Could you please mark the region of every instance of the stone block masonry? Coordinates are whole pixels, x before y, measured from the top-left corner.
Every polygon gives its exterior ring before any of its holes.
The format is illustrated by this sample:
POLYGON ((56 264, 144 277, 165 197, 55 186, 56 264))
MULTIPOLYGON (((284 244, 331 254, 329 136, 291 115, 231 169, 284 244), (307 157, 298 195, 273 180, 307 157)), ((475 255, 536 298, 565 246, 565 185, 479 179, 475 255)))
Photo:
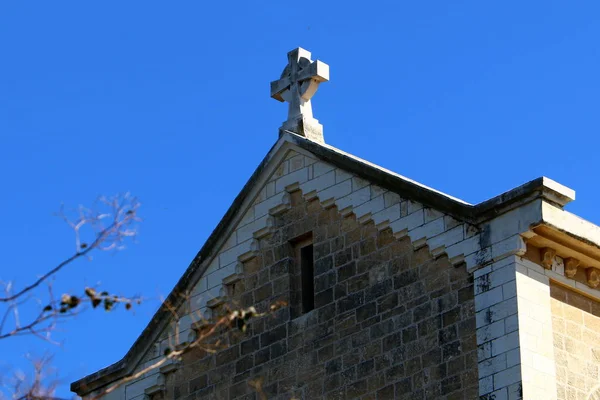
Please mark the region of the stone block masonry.
POLYGON ((464 265, 452 266, 445 255, 434 259, 426 245, 415 250, 408 235, 398 240, 389 227, 379 231, 372 220, 361 225, 353 214, 343 217, 336 207, 326 208, 317 199, 305 202, 301 190, 290 193, 290 209, 276 218, 270 235, 260 240, 260 248, 255 257, 243 264, 243 291, 227 301, 244 307, 253 305, 263 312, 273 303, 283 301, 293 307, 290 284, 297 266, 290 243, 296 238, 312 232, 314 242, 315 266, 315 309, 293 319, 288 306, 270 316, 253 321, 248 333, 224 334, 220 339, 224 347, 214 355, 201 352, 185 355, 180 368, 167 376, 164 395, 176 399, 214 399, 257 398, 256 386, 259 381, 261 390, 269 399, 312 398, 339 399, 355 398, 372 399, 471 399, 477 397, 478 388, 475 316, 472 280, 464 265))
POLYGON ((552 282, 550 286, 553 338, 552 343, 555 356, 557 393, 559 400, 574 399, 592 399, 600 397, 600 303, 569 288, 552 282))
POLYGON ((171 371, 154 371, 123 387, 121 397, 127 400, 143 398, 255 398, 257 383, 269 398, 447 398, 484 399, 557 398, 556 373, 553 349, 548 281, 556 274, 527 259, 525 242, 531 234, 523 229, 540 221, 541 200, 529 200, 475 225, 385 189, 322 160, 294 144, 284 143, 273 155, 270 164, 209 257, 205 256, 203 274, 192 287, 175 335, 172 323, 160 336, 154 349, 145 355, 136 370, 158 360, 165 348, 194 339, 197 318, 217 316, 221 308, 254 306, 263 311, 278 300, 288 303, 272 317, 255 321, 244 335, 225 335, 221 338, 222 349, 215 354, 193 353, 171 371), (292 244, 312 236, 314 250, 314 310, 303 314, 300 267, 292 244))
MULTIPOLYGON (((415 398, 473 399, 479 394, 478 383, 473 277, 467 270, 465 260, 475 260, 479 247, 479 234, 474 227, 376 186, 356 176, 296 151, 288 151, 260 190, 191 293, 186 324, 180 324, 179 342, 193 336, 192 325, 193 315, 210 316, 215 309, 210 307, 216 297, 233 306, 255 306, 262 310, 280 299, 290 304, 271 317, 255 321, 247 333, 221 338, 226 348, 214 355, 197 352, 186 357, 178 368, 166 374, 154 373, 128 385, 124 396, 127 400, 141 398, 142 392, 133 388, 148 387, 160 376, 163 390, 149 393, 157 398, 255 398, 257 381, 269 398, 415 398), (295 259, 289 242, 310 232, 313 238, 315 278, 315 310, 300 316, 291 311, 298 300, 295 259), (233 296, 226 282, 233 275, 240 277, 233 296)), ((166 330, 152 353, 145 356, 142 365, 152 363, 167 346, 173 345, 172 330, 166 330)))

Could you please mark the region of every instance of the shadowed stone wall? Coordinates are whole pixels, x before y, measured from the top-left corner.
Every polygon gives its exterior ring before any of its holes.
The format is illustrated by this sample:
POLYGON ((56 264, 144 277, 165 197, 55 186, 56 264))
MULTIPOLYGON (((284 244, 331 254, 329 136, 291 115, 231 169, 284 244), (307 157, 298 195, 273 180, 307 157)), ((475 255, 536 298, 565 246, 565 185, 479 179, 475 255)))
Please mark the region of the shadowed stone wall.
POLYGON ((166 392, 156 394, 153 398, 196 399, 288 399, 293 398, 360 399, 473 399, 478 397, 478 375, 472 276, 466 272, 464 265, 452 266, 445 255, 433 259, 426 244, 416 250, 407 235, 398 241, 389 228, 379 231, 372 221, 361 225, 352 214, 343 218, 335 206, 325 209, 318 200, 305 201, 300 191, 291 192, 291 208, 275 218, 275 225, 270 236, 262 237, 256 256, 244 262, 241 280, 227 286, 228 300, 213 310, 217 314, 221 308, 255 306, 260 313, 279 300, 288 303, 272 315, 252 320, 246 332, 223 333, 218 339, 223 349, 213 354, 201 351, 185 354, 181 367, 166 375, 166 392), (299 271, 292 244, 294 240, 312 234, 314 244, 315 292, 315 310, 296 317, 300 313, 299 271))

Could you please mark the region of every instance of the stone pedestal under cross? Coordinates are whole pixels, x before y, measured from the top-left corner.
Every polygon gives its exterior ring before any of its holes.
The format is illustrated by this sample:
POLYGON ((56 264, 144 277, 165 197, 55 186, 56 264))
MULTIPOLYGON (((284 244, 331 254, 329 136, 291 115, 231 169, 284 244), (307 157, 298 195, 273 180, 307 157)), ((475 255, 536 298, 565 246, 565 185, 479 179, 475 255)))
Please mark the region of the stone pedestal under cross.
POLYGON ((302 48, 298 48, 288 52, 288 64, 285 68, 279 80, 271 82, 271 96, 277 100, 289 103, 288 119, 281 126, 280 131, 290 131, 317 142, 324 143, 323 132, 323 126, 313 117, 311 104, 310 100, 317 90, 320 83, 329 80, 329 66, 321 61, 312 61, 310 52, 302 48))

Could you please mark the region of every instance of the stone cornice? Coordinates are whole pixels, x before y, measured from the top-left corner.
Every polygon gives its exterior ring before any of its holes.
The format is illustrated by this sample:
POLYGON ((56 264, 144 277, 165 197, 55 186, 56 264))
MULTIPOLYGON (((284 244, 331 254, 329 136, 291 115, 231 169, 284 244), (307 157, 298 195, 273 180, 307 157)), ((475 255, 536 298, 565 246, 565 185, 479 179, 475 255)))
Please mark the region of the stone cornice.
POLYGON ((530 230, 522 235, 525 239, 528 247, 528 258, 544 267, 549 273, 550 277, 562 284, 596 298, 600 298, 600 293, 597 289, 600 283, 600 227, 547 203, 542 203, 542 219, 538 225, 532 226, 530 230))
POLYGON ((575 199, 575 191, 552 180, 546 177, 540 177, 492 198, 476 205, 473 209, 473 217, 476 223, 481 223, 519 207, 537 199, 541 199, 545 202, 561 210, 567 204, 575 199))

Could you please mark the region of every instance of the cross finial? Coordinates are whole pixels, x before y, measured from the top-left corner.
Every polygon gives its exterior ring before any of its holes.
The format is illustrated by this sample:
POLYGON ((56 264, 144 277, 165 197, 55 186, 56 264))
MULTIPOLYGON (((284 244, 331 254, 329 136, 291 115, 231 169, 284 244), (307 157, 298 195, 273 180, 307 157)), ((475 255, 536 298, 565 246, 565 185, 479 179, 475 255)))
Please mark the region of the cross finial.
POLYGON ((312 115, 311 99, 317 90, 320 83, 329 80, 329 66, 321 61, 312 61, 310 52, 302 48, 298 48, 288 52, 288 64, 284 69, 280 79, 271 83, 271 96, 277 100, 289 103, 288 119, 281 126, 280 131, 288 130, 315 141, 324 143, 322 126, 312 115))

